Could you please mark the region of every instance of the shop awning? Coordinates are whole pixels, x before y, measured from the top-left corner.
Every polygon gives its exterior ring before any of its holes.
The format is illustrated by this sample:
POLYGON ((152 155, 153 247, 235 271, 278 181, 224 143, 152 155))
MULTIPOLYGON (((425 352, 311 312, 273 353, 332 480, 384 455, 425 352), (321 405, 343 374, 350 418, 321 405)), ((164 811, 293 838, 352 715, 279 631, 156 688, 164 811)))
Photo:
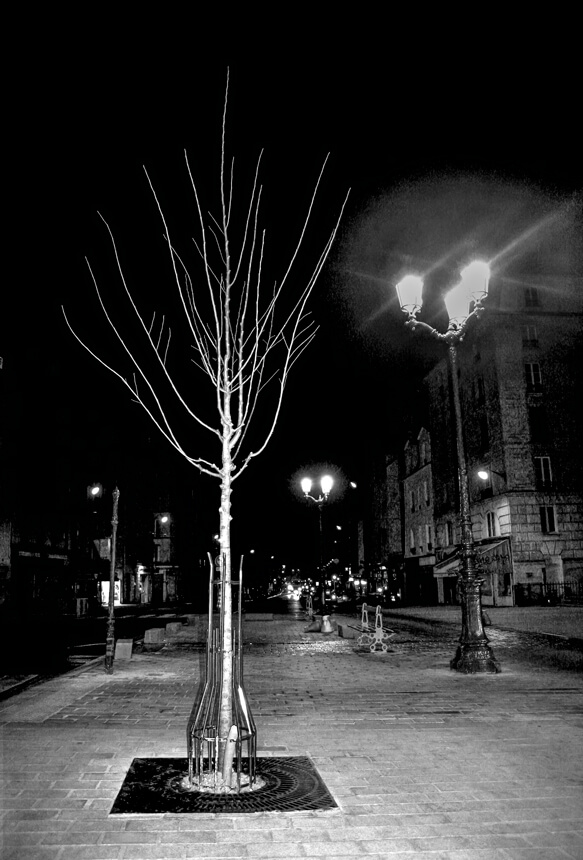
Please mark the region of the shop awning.
MULTIPOLYGON (((459 551, 457 551, 447 559, 434 566, 434 576, 452 575, 457 572, 459 565, 459 551)), ((475 547, 478 556, 484 556, 489 555, 504 545, 508 544, 508 537, 496 542, 479 545, 475 547)))

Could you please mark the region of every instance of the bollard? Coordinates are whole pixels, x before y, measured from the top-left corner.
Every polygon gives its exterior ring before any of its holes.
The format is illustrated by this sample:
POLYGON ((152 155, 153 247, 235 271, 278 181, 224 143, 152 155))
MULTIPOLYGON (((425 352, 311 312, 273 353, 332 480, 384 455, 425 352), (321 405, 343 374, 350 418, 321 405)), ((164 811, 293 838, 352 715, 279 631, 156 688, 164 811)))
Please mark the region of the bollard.
POLYGON ((325 634, 334 632, 334 629, 331 624, 329 615, 324 615, 322 619, 321 632, 325 634))

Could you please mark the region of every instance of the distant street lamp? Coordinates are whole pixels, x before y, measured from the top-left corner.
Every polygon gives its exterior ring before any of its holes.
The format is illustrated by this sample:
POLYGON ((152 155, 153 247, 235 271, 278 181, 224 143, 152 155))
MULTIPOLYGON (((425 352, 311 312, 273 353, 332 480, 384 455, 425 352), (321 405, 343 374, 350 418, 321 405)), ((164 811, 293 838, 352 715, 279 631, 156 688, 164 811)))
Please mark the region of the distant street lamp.
POLYGON ((461 280, 444 298, 450 322, 445 335, 417 318, 422 305, 422 279, 412 275, 405 277, 396 287, 401 309, 409 317, 406 323, 413 331, 419 327, 447 345, 453 395, 459 486, 461 539, 460 553, 461 557, 460 585, 462 617, 462 630, 456 654, 450 664, 452 669, 466 674, 499 672, 500 668, 488 644, 483 625, 481 598, 481 586, 483 581, 479 574, 471 522, 468 478, 463 438, 463 430, 458 378, 457 345, 465 336, 469 321, 477 316, 484 310, 481 303, 487 295, 490 272, 488 265, 482 262, 473 262, 461 272, 461 280))
POLYGON ((319 514, 319 566, 322 590, 322 610, 324 615, 326 600, 326 591, 323 566, 324 562, 324 553, 323 530, 322 511, 334 484, 333 478, 329 475, 325 475, 320 478, 321 492, 317 498, 310 494, 313 482, 311 478, 305 476, 301 481, 301 487, 305 497, 313 502, 317 505, 319 514))
POLYGON ((482 468, 477 471, 477 475, 481 480, 486 481, 491 480, 491 476, 495 475, 502 479, 506 483, 506 474, 497 471, 490 468, 482 468))

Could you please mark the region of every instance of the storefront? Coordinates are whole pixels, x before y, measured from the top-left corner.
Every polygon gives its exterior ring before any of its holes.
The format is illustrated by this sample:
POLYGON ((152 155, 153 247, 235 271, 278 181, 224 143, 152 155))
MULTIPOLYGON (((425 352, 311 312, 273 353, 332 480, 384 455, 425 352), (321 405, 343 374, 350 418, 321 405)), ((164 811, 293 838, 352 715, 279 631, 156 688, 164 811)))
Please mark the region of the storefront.
MULTIPOLYGON (((484 579, 481 592, 483 604, 491 606, 514 606, 513 571, 510 538, 504 539, 475 546, 480 573, 484 579)), ((438 600, 439 604, 458 603, 457 584, 460 560, 458 550, 453 555, 434 566, 434 576, 437 582, 438 600)))

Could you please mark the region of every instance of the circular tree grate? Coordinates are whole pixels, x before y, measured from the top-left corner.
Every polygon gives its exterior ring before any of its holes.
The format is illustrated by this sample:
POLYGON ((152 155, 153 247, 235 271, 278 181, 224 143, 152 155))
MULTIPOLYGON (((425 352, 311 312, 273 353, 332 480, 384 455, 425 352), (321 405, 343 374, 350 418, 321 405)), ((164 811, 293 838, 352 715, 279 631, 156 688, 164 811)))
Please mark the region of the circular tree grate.
POLYGON ((263 787, 242 793, 214 794, 184 788, 188 771, 188 762, 186 758, 164 758, 134 759, 111 810, 111 814, 202 813, 242 813, 276 811, 305 811, 335 808, 337 805, 308 756, 290 757, 257 758, 257 773, 264 781, 263 787))

